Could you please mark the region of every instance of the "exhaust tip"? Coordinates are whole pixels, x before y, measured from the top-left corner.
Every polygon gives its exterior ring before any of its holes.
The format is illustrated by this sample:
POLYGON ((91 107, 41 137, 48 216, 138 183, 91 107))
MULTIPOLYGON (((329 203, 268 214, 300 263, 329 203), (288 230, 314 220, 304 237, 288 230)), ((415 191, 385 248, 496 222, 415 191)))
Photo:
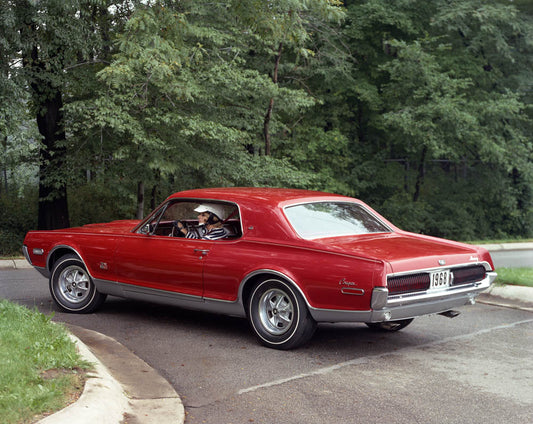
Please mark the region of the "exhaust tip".
POLYGON ((438 314, 449 318, 454 318, 458 316, 461 312, 453 310, 448 310, 450 311, 446 311, 438 314))

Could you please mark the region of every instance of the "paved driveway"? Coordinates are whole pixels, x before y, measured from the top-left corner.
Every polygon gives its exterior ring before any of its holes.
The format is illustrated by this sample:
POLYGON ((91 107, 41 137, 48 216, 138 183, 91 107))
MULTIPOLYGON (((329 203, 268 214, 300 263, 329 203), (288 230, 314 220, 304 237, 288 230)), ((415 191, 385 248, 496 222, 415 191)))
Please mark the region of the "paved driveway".
POLYGON ((101 332, 118 340, 157 370, 173 385, 181 396, 187 413, 186 423, 284 423, 320 424, 327 423, 514 423, 533 423, 533 314, 527 311, 484 304, 463 308, 460 317, 450 319, 439 316, 421 317, 401 332, 390 334, 377 333, 357 324, 322 324, 310 344, 298 350, 284 352, 267 349, 257 344, 244 320, 192 312, 159 305, 109 298, 100 311, 89 315, 74 315, 58 312, 51 303, 46 280, 33 270, 0 271, 0 295, 31 307, 36 306, 46 313, 55 312, 54 320, 67 322, 101 332))

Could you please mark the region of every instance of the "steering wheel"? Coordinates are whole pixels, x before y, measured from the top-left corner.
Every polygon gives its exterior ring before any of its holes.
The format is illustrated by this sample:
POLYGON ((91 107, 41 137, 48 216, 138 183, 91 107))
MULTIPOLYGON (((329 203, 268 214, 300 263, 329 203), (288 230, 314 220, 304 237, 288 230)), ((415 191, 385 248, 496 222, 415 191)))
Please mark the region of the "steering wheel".
POLYGON ((172 229, 171 236, 174 237, 185 237, 185 235, 180 229, 178 225, 178 223, 182 223, 183 228, 187 229, 188 233, 189 229, 188 223, 176 220, 172 222, 172 229))

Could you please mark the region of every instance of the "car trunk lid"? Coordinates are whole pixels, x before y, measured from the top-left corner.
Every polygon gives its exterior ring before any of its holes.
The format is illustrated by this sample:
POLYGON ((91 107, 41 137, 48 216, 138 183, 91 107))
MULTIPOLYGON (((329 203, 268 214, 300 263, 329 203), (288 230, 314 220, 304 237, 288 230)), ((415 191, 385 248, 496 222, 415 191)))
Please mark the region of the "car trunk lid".
POLYGON ((337 252, 371 259, 384 261, 390 264, 393 273, 401 273, 415 270, 428 269, 468 263, 477 263, 485 259, 481 257, 479 249, 473 246, 441 239, 407 233, 387 233, 349 237, 344 237, 315 240, 314 242, 322 245, 329 250, 333 250, 337 252))

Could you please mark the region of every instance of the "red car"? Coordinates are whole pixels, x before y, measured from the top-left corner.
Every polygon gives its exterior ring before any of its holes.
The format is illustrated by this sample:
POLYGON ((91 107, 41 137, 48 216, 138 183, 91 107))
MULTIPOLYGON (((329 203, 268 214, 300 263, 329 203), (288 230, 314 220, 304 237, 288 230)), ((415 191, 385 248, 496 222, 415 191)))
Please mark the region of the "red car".
POLYGON ((475 303, 476 296, 491 285, 496 277, 491 256, 484 248, 402 231, 358 199, 338 195, 301 190, 260 188, 223 188, 184 191, 172 195, 143 221, 119 221, 51 231, 31 231, 26 236, 23 249, 27 260, 48 279, 52 298, 63 311, 88 314, 98 308, 108 295, 161 302, 187 308, 247 318, 260 342, 269 347, 287 349, 301 345, 311 338, 318 322, 362 322, 372 328, 395 331, 405 327, 417 316, 439 313, 450 317, 458 314, 453 308, 475 303), (214 228, 218 237, 208 238, 214 228))

